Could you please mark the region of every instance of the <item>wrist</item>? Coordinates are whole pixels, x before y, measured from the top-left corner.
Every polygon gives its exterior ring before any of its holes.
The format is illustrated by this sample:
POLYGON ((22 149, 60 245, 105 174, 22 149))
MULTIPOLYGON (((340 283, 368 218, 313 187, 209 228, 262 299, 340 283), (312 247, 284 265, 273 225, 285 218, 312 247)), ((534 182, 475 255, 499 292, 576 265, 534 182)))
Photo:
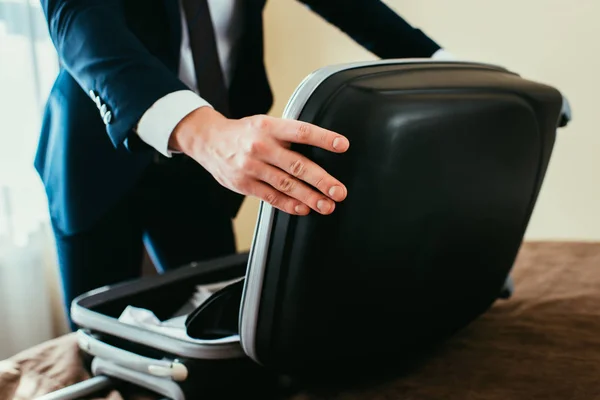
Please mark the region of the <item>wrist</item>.
POLYGON ((194 110, 184 117, 175 127, 170 135, 168 145, 169 149, 176 152, 181 152, 191 156, 193 149, 197 147, 200 142, 206 140, 207 134, 217 121, 224 118, 222 115, 209 106, 203 106, 194 110))

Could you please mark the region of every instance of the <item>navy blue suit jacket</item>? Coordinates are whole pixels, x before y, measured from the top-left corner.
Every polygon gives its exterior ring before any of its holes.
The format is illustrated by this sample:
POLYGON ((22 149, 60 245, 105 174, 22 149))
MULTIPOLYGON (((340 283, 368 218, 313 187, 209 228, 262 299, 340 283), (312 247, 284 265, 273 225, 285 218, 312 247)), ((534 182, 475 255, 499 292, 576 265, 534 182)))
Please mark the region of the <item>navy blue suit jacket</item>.
MULTIPOLYGON (((58 53, 62 67, 47 100, 35 164, 46 189, 51 217, 56 227, 65 234, 75 233, 91 226, 131 188, 152 159, 154 152, 147 146, 132 150, 136 137, 132 130, 144 112, 157 100, 169 93, 188 88, 177 78, 181 28, 177 0, 41 0, 51 37, 58 53), (102 105, 111 118, 102 118, 100 111, 102 105)), ((420 30, 411 26, 379 0, 301 0, 310 8, 380 58, 430 57, 440 47, 420 30)), ((262 13, 266 0, 245 0, 243 43, 230 87, 231 111, 236 118, 268 112, 272 104, 272 94, 263 62, 263 26, 262 13)))

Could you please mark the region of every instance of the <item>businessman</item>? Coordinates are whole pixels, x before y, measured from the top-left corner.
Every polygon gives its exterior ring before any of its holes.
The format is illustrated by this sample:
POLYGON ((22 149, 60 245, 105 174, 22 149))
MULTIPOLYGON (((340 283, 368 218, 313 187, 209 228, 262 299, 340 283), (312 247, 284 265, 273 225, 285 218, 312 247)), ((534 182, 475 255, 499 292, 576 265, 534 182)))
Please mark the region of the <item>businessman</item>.
MULTIPOLYGON (((79 293, 139 276, 144 243, 159 271, 236 251, 232 223, 245 195, 259 198, 288 213, 302 215, 315 212, 327 215, 348 195, 345 185, 320 167, 290 150, 291 142, 299 142, 343 154, 350 145, 345 137, 309 124, 265 116, 272 104, 272 95, 263 62, 263 11, 265 0, 41 0, 49 31, 63 66, 47 100, 35 164, 45 186, 56 242, 66 308, 79 293)), ((444 53, 438 44, 419 30, 414 28, 379 0, 303 0, 308 7, 380 58, 433 57, 444 53)))

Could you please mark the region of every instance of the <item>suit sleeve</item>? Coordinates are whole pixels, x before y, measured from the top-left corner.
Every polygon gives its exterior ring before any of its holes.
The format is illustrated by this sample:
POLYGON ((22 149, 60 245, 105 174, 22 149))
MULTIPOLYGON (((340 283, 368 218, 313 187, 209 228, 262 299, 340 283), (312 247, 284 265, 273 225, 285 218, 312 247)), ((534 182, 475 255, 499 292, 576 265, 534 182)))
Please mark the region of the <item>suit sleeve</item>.
POLYGON ((419 29, 412 26, 380 0, 299 0, 312 10, 345 33, 363 47, 382 59, 397 58, 429 58, 442 47, 419 29))
POLYGON ((116 147, 123 145, 141 117, 157 100, 172 92, 189 89, 170 70, 148 51, 127 26, 121 0, 41 0, 48 25, 49 32, 61 62, 86 93, 93 97, 98 97, 110 113, 110 118, 104 119, 111 142, 116 147))

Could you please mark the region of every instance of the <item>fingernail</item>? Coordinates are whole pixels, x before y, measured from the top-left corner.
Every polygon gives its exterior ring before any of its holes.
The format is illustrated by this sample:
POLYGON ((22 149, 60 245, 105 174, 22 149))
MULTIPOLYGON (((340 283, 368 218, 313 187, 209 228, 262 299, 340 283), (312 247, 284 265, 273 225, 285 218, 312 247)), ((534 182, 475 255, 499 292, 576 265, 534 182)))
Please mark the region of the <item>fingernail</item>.
POLYGON ((304 205, 296 205, 295 208, 295 212, 298 214, 307 214, 309 211, 308 207, 304 205))
POLYGON ((333 141, 333 145, 334 149, 339 150, 345 150, 349 145, 348 139, 340 137, 336 137, 333 141))
POLYGON ((328 201, 324 200, 319 200, 317 203, 317 208, 323 213, 324 213, 328 212, 330 208, 329 203, 328 201))
POLYGON ((332 187, 331 187, 328 193, 329 193, 330 197, 335 198, 340 198, 343 196, 344 192, 342 188, 338 186, 334 186, 332 187))

